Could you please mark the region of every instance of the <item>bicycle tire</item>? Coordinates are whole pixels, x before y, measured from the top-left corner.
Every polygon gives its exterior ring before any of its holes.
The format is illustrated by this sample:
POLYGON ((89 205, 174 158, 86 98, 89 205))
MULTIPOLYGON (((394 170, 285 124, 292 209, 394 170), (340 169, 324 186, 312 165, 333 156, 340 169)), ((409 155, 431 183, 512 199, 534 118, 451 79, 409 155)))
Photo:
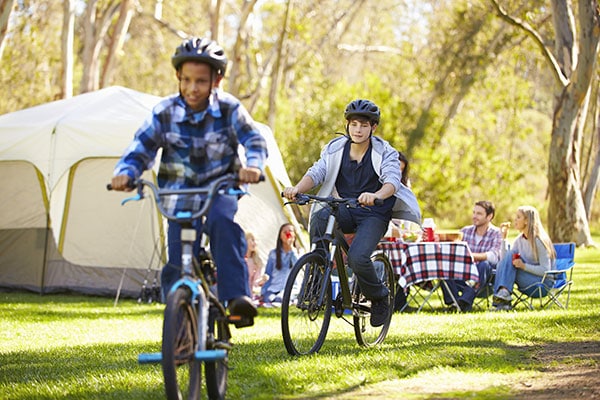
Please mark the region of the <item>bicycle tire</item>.
POLYGON ((167 304, 164 311, 162 353, 162 366, 167 400, 198 399, 201 391, 201 362, 195 360, 194 354, 198 347, 198 331, 196 314, 191 303, 191 294, 188 289, 181 287, 167 297, 167 304))
POLYGON ((285 347, 289 355, 305 355, 314 353, 319 351, 325 341, 332 313, 332 288, 330 278, 326 282, 324 276, 326 261, 321 255, 314 253, 308 253, 300 258, 291 270, 284 290, 281 314, 282 334, 285 347), (322 301, 319 301, 322 285, 327 284, 322 301))
MULTIPOLYGON (((221 400, 225 398, 227 388, 229 364, 227 355, 225 358, 215 361, 205 362, 205 375, 208 398, 212 400, 221 400)), ((207 350, 221 349, 229 346, 231 337, 227 324, 227 320, 226 316, 221 314, 219 310, 214 306, 210 308, 209 323, 209 329, 208 333, 209 337, 207 341, 207 350)))
POLYGON ((379 344, 383 342, 388 332, 391 322, 393 310, 395 287, 395 278, 391 264, 387 256, 382 253, 377 253, 372 256, 372 261, 379 264, 381 276, 380 277, 389 290, 388 301, 389 307, 389 311, 384 324, 378 327, 371 326, 370 321, 370 301, 366 300, 362 295, 357 281, 353 280, 352 285, 353 309, 353 317, 355 336, 359 345, 366 347, 371 347, 379 344))

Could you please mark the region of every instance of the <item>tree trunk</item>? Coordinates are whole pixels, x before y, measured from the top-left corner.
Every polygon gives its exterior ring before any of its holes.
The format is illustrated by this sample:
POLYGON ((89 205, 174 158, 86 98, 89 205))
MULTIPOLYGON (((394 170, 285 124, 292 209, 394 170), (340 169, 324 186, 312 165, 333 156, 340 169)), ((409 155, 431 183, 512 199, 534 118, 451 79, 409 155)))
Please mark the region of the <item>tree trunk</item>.
MULTIPOLYGON (((594 135, 590 145, 589 160, 594 164, 591 168, 589 176, 588 176, 583 188, 584 198, 584 203, 588 220, 591 218, 592 212, 592 207, 597 189, 600 184, 600 112, 596 111, 596 119, 595 135, 594 135)), ((596 98, 596 107, 600 107, 600 98, 596 98)))
POLYGON ((63 0, 63 23, 61 35, 62 65, 62 85, 61 90, 62 94, 61 98, 71 98, 73 94, 73 71, 74 57, 73 53, 74 33, 75 15, 74 0, 63 0))
POLYGON ((219 43, 220 43, 220 31, 219 26, 220 20, 220 16, 222 5, 222 0, 211 0, 209 6, 209 13, 210 25, 211 39, 219 43))
POLYGON ((600 23, 596 0, 580 0, 578 14, 580 32, 578 44, 574 42, 573 28, 567 30, 566 27, 574 25, 571 11, 566 3, 559 1, 552 1, 555 13, 556 53, 560 56, 570 55, 570 57, 558 58, 562 71, 569 76, 569 83, 557 92, 553 121, 552 136, 548 167, 549 199, 548 217, 549 233, 553 241, 558 242, 574 241, 578 245, 594 245, 590 232, 582 190, 580 172, 580 124, 585 124, 587 105, 585 100, 589 101, 589 94, 600 43, 600 23), (570 71, 571 66, 574 70, 570 71))
POLYGON ((285 39, 287 32, 287 28, 289 21, 292 0, 287 0, 284 22, 278 42, 277 47, 278 51, 275 60, 272 71, 271 86, 269 93, 268 122, 268 126, 275 127, 276 105, 276 100, 279 83, 279 79, 281 72, 282 59, 284 51, 285 39))
POLYGON ((583 199, 579 188, 580 181, 576 156, 577 151, 573 135, 577 128, 577 124, 581 99, 578 93, 574 93, 573 86, 569 85, 564 91, 554 115, 551 145, 549 155, 548 173, 549 191, 548 224, 550 236, 554 242, 569 242, 573 241, 579 245, 592 245, 593 241, 591 237, 583 199))
POLYGON ((14 4, 14 0, 0 0, 0 61, 3 53, 4 45, 4 40, 8 31, 11 12, 14 4))
POLYGON ((242 46, 244 39, 247 35, 246 28, 247 21, 249 16, 253 10, 257 0, 250 0, 244 2, 239 19, 240 20, 235 42, 232 51, 231 59, 232 63, 229 75, 229 92, 235 96, 239 96, 240 88, 240 72, 241 64, 243 59, 242 54, 242 46))
POLYGON ((119 16, 113 30, 113 34, 111 38, 109 47, 100 82, 100 87, 108 86, 112 80, 112 75, 117 55, 123 47, 124 39, 128 30, 134 12, 131 6, 131 0, 122 0, 120 7, 119 16))

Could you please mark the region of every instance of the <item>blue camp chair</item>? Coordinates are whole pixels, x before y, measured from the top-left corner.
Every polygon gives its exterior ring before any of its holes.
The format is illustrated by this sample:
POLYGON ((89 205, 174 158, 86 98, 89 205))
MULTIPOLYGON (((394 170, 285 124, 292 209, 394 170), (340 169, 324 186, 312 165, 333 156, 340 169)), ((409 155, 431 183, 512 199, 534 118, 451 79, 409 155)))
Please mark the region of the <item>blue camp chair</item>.
POLYGON ((563 309, 567 309, 570 296, 570 292, 572 283, 572 275, 574 264, 575 243, 558 243, 554 245, 557 256, 554 269, 546 272, 543 277, 542 282, 536 283, 522 289, 514 289, 517 296, 512 308, 521 303, 525 304, 529 309, 534 310, 533 304, 535 299, 539 299, 540 308, 543 309, 555 305, 563 309), (563 304, 561 297, 562 293, 566 293, 566 299, 563 304))

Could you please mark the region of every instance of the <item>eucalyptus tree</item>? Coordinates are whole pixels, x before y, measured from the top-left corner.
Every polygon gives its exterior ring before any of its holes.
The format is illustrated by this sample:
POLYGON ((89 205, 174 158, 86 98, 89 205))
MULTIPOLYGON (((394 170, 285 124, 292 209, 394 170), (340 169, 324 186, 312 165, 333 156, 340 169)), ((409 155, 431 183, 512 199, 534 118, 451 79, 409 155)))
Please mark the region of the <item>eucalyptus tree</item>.
MULTIPOLYGON (((555 88, 553 110, 553 120, 548 170, 549 198, 548 221, 550 235, 554 241, 574 241, 579 245, 592 245, 593 241, 591 237, 583 190, 589 184, 582 181, 581 171, 582 141, 586 131, 586 121, 591 92, 600 46, 600 6, 597 0, 579 0, 577 10, 573 9, 571 1, 551 0, 551 8, 553 27, 553 37, 546 38, 529 22, 510 13, 496 0, 491 0, 500 17, 526 34, 537 44, 555 78, 555 88), (554 43, 553 49, 546 43, 554 43)), ((591 183, 593 192, 598 180, 591 183)), ((597 152, 592 158, 599 157, 597 152)))

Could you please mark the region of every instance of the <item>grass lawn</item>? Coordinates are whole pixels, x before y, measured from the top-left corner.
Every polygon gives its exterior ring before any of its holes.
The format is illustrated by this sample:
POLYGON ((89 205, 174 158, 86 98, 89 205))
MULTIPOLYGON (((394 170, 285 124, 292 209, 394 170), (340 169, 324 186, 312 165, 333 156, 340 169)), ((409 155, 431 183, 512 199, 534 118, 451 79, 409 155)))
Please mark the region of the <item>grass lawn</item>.
MULTIPOLYGON (((577 249, 572 292, 568 310, 493 312, 482 311, 465 314, 423 312, 419 314, 395 314, 389 335, 381 347, 366 349, 358 346, 351 326, 334 317, 325 344, 319 354, 305 357, 291 357, 286 352, 281 339, 279 309, 262 309, 253 327, 232 331, 236 345, 230 356, 228 399, 245 399, 361 398, 379 391, 380 398, 416 399, 447 398, 507 399, 516 397, 530 381, 544 375, 548 368, 565 365, 598 369, 598 352, 600 340, 600 249, 577 249), (566 359, 549 361, 538 356, 541 350, 563 346, 594 349, 589 355, 581 352, 566 359)), ((162 305, 137 304, 134 300, 121 300, 115 308, 113 299, 71 295, 40 295, 28 293, 0 293, 0 399, 164 399, 160 365, 137 365, 138 353, 160 351, 162 305)))

